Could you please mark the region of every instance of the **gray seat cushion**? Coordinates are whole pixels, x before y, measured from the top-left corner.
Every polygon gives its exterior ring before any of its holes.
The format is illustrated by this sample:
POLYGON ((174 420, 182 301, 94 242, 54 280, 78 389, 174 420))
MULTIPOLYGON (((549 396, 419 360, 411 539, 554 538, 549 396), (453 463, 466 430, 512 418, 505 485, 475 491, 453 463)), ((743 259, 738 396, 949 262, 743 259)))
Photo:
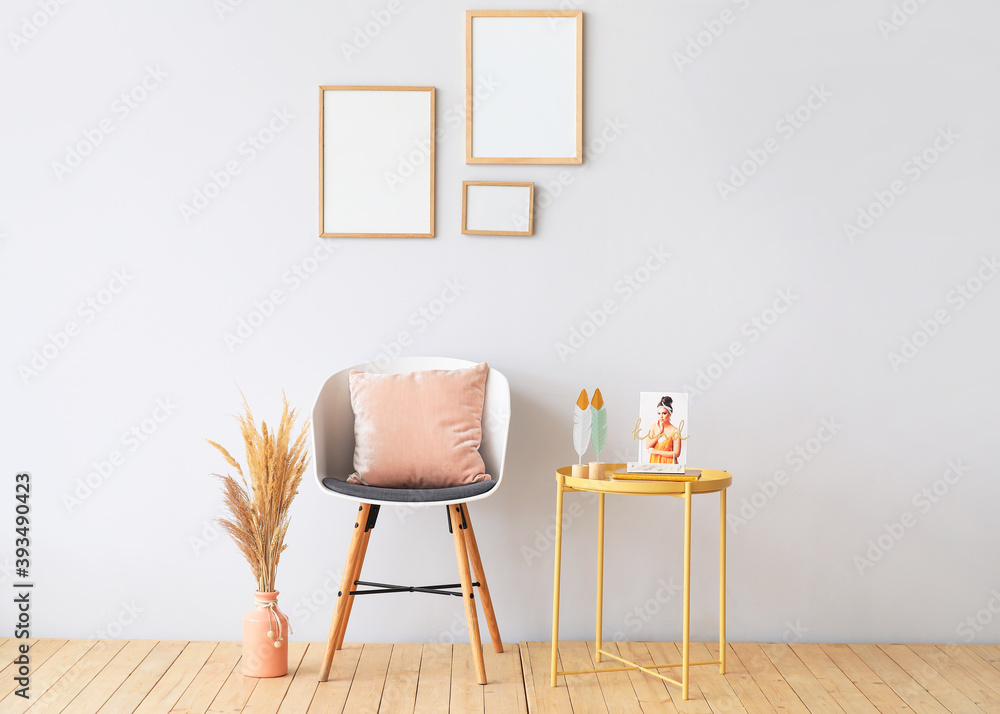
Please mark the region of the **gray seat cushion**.
POLYGON ((322 482, 325 487, 333 492, 367 501, 394 501, 402 503, 412 503, 459 500, 471 498, 491 490, 498 482, 490 480, 454 487, 430 489, 406 489, 377 487, 350 483, 333 478, 325 478, 322 482))

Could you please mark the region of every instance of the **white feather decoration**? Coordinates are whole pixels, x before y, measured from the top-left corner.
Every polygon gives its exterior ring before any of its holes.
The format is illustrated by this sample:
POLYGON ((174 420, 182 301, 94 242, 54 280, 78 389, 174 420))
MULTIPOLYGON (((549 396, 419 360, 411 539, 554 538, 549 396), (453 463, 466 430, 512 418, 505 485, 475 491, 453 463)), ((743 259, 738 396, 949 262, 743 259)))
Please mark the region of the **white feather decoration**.
POLYGON ((592 414, 589 408, 589 401, 586 390, 582 390, 575 406, 574 417, 573 437, 575 449, 579 456, 579 464, 582 464, 582 459, 587 450, 591 440, 592 420, 592 414))

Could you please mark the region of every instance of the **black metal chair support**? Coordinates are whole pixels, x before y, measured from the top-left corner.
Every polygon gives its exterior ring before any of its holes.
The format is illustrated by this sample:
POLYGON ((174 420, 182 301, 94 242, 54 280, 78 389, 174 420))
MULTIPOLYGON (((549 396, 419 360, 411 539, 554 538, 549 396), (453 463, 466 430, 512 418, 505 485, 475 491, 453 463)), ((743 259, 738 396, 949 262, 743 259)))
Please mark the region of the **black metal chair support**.
MULTIPOLYGON (((406 592, 417 592, 462 597, 461 584, 453 584, 418 586, 407 586, 361 581, 355 581, 354 586, 366 586, 374 589, 362 590, 354 590, 349 593, 355 595, 380 594, 406 592), (458 592, 451 592, 450 589, 458 589, 458 592)), ((472 582, 473 587, 480 587, 480 582, 472 582)))
MULTIPOLYGON (((365 586, 371 588, 367 590, 353 590, 348 594, 353 595, 384 594, 406 592, 413 593, 423 593, 462 597, 461 583, 451 584, 416 586, 408 586, 362 581, 354 581, 354 586, 365 586), (451 590, 458 590, 458 592, 451 592, 451 590)), ((374 528, 378 515, 380 506, 373 504, 370 509, 366 526, 366 532, 374 528)), ((446 515, 448 519, 449 533, 453 532, 450 518, 450 514, 447 509, 451 507, 446 505, 446 515)), ((463 508, 461 529, 467 529, 467 524, 463 508)), ((479 582, 473 582, 472 587, 481 587, 479 582)))

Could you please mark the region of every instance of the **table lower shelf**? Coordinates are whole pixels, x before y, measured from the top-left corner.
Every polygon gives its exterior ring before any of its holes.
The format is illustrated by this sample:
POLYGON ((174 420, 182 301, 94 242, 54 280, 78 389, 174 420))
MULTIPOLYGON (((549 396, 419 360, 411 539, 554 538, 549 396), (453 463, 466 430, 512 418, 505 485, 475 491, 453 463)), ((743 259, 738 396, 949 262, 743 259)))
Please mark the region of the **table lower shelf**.
MULTIPOLYGON (((640 665, 620 657, 603 649, 597 649, 598 654, 608 657, 622 663, 627 666, 610 668, 564 671, 557 671, 556 676, 567 676, 583 674, 593 674, 609 672, 632 671, 641 671, 681 687, 682 682, 667 677, 654 670, 669 668, 676 668, 683 667, 683 662, 664 664, 640 665)), ((715 665, 722 667, 724 663, 720 660, 688 662, 688 666, 715 665)), ((720 673, 725 674, 724 669, 720 669, 720 673)))

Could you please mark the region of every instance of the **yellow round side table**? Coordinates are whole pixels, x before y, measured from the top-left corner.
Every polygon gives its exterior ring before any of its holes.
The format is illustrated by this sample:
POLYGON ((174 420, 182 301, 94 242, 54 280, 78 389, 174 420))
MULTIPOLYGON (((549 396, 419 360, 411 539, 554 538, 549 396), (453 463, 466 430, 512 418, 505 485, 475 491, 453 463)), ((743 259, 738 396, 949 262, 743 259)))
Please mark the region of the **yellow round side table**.
MULTIPOLYGON (((626 463, 606 464, 607 477, 601 480, 573 477, 571 465, 556 470, 557 495, 551 666, 551 686, 556 687, 557 676, 612 671, 640 670, 682 688, 682 699, 688 700, 689 666, 719 664, 721 674, 725 674, 726 624, 725 591, 726 587, 726 489, 732 484, 732 477, 727 471, 700 469, 700 477, 692 481, 614 479, 612 474, 625 471, 626 463), (684 548, 682 661, 677 663, 641 666, 604 650, 602 625, 603 607, 604 519, 606 494, 637 495, 664 495, 684 499, 684 548), (562 534, 563 495, 571 492, 594 492, 598 494, 598 542, 596 628, 596 660, 601 663, 602 655, 618 661, 626 666, 613 669, 568 671, 557 671, 562 534), (719 614, 719 660, 692 663, 689 656, 690 632, 691 509, 693 495, 716 492, 720 494, 720 591, 719 614), (665 676, 656 670, 680 666, 682 673, 680 682, 665 676)), ((699 470, 687 469, 688 473, 699 470)))

